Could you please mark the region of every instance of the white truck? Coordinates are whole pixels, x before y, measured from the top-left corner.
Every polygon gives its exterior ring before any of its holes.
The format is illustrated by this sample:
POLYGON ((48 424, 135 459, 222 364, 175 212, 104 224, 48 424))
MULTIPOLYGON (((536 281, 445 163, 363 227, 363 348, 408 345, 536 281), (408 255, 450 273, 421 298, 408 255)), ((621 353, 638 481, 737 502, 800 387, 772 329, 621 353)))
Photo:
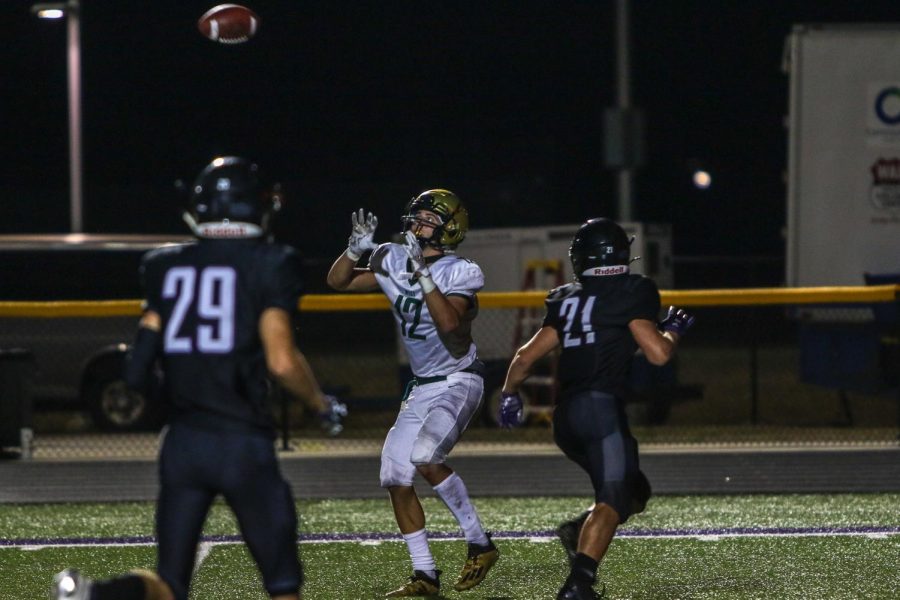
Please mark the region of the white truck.
MULTIPOLYGON (((900 23, 886 24, 858 24, 796 25, 786 39, 784 68, 789 77, 787 230, 786 281, 788 286, 834 286, 900 282, 900 49, 900 23)), ((801 320, 801 380, 836 389, 846 398, 845 391, 877 392, 890 385, 891 372, 896 379, 898 351, 895 334, 885 335, 897 327, 897 305, 884 304, 868 307, 806 308, 796 311, 801 320)))

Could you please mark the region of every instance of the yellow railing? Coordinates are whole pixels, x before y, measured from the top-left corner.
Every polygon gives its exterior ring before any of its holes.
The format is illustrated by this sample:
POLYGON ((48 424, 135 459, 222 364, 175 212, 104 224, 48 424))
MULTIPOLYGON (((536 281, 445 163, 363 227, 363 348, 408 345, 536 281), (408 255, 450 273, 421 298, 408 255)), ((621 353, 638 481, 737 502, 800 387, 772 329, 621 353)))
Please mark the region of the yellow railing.
MULTIPOLYGON (((892 302, 900 299, 900 285, 880 285, 876 286, 848 286, 793 288, 758 288, 690 290, 661 290, 662 305, 674 304, 680 307, 699 306, 730 306, 823 304, 848 302, 859 303, 892 302)), ((138 316, 141 311, 141 300, 92 301, 0 301, 0 317, 56 318, 65 317, 95 317, 138 316)), ((391 307, 383 294, 310 294, 300 300, 300 311, 322 312, 386 310, 391 307)), ((480 307, 497 309, 541 307, 546 296, 546 291, 522 292, 487 292, 479 294, 480 307)))

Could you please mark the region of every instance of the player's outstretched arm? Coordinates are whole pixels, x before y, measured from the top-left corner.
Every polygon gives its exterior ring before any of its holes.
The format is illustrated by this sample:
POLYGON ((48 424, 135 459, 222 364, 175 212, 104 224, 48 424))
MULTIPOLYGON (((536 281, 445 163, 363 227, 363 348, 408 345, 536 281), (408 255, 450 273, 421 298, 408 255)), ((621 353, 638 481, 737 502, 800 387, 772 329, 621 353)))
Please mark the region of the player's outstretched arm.
POLYGON ((321 412, 327 408, 325 399, 311 368, 302 353, 296 348, 293 339, 290 315, 285 310, 278 308, 268 308, 261 315, 259 325, 259 331, 263 346, 268 370, 278 383, 314 410, 321 412))
POLYGON ((338 435, 343 429, 342 422, 347 413, 347 407, 336 398, 323 393, 306 358, 296 347, 293 340, 290 315, 284 309, 270 308, 264 311, 260 319, 259 327, 268 369, 277 382, 299 399, 319 416, 323 428, 331 435, 338 435))
POLYGON ((329 271, 326 280, 330 287, 339 291, 369 291, 377 288, 377 283, 373 273, 367 269, 357 269, 356 265, 364 252, 376 249, 374 234, 378 224, 378 218, 371 213, 364 214, 363 208, 351 214, 351 234, 348 241, 348 247, 336 260, 329 271))
POLYGON ((664 365, 674 356, 679 339, 694 324, 694 317, 689 315, 682 310, 670 307, 666 318, 658 324, 646 319, 635 319, 629 323, 629 328, 635 340, 650 363, 659 366, 664 365))
POLYGON ((531 339, 518 349, 509 367, 503 388, 504 393, 516 393, 520 385, 530 374, 535 363, 559 346, 559 336, 557 330, 551 326, 543 326, 531 339))
POLYGON ((559 338, 557 330, 550 326, 544 326, 527 342, 519 348, 510 364, 502 391, 502 398, 498 416, 498 420, 501 426, 508 428, 519 426, 524 422, 523 404, 517 392, 520 386, 530 374, 535 363, 559 346, 559 338))

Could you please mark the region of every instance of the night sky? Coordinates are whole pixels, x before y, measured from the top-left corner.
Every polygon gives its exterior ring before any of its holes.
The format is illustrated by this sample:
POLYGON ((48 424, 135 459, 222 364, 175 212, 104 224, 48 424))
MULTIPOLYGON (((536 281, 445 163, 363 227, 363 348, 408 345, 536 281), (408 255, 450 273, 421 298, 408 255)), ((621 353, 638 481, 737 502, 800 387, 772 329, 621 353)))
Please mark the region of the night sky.
MULTIPOLYGON (((277 226, 277 236, 312 256, 334 256, 344 245, 352 209, 362 205, 378 213, 383 237, 397 226, 405 202, 430 186, 451 188, 469 204, 473 227, 572 223, 596 216, 616 216, 615 176, 603 166, 603 110, 615 104, 614 1, 444 1, 372 2, 251 0, 248 4, 261 16, 261 30, 251 42, 231 47, 204 40, 194 24, 211 2, 83 0, 83 108, 86 232, 184 233, 174 180, 191 179, 217 153, 250 156, 287 189, 288 205, 277 226)), ((676 255, 782 255, 785 198, 787 78, 780 69, 785 38, 794 23, 896 21, 896 1, 723 1, 635 0, 631 3, 633 103, 647 115, 646 163, 637 173, 634 220, 673 223, 676 255), (713 188, 701 192, 690 187, 690 166, 706 164, 713 175, 713 188)), ((65 21, 40 21, 29 14, 30 2, 3 0, 0 97, 4 142, 0 147, 0 233, 65 232, 69 226, 65 21)))

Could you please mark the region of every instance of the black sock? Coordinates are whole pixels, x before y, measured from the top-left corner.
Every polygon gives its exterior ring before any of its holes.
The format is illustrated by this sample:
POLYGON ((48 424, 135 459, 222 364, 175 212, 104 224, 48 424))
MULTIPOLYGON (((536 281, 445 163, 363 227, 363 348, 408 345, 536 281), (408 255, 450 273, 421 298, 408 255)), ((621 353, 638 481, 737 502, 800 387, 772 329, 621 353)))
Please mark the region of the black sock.
POLYGON ((593 584, 596 579, 596 575, 599 563, 589 556, 583 553, 578 553, 573 560, 571 566, 571 572, 570 577, 577 580, 593 584))
POLYGON ((139 575, 130 574, 113 579, 94 582, 89 596, 90 600, 145 600, 146 588, 143 580, 139 575))
POLYGON ((576 518, 572 522, 577 524, 579 529, 583 526, 586 520, 592 512, 590 511, 585 511, 576 518))

